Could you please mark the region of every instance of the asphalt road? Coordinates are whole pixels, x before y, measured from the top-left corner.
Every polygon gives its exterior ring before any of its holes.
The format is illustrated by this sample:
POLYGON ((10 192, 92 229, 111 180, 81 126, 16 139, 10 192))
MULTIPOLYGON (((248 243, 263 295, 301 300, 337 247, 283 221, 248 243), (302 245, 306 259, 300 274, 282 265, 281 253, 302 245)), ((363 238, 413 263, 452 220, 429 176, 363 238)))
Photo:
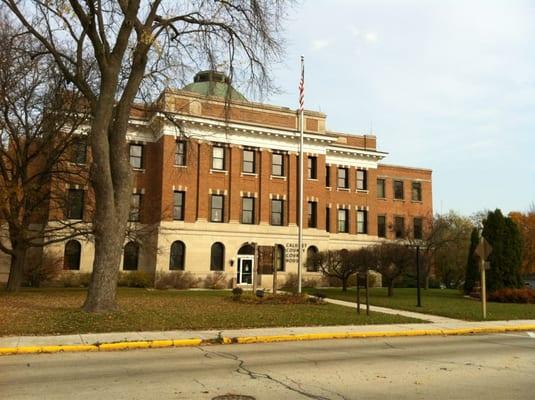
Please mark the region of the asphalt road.
POLYGON ((535 338, 525 333, 480 336, 395 338, 383 339, 315 341, 268 344, 234 345, 222 345, 197 348, 178 348, 119 352, 24 355, 0 357, 0 399, 101 399, 211 399, 224 394, 247 395, 257 399, 528 399, 535 399, 535 338))

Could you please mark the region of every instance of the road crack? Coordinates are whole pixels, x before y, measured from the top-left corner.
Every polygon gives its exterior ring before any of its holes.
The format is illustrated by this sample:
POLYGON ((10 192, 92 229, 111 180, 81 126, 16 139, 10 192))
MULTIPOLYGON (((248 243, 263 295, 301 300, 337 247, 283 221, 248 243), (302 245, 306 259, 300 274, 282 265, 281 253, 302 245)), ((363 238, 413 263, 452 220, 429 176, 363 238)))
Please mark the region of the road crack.
MULTIPOLYGON (((314 394, 304 390, 300 383, 288 377, 284 377, 289 381, 292 382, 295 386, 290 385, 274 377, 269 374, 257 372, 250 369, 245 365, 245 360, 240 359, 237 355, 231 353, 211 351, 201 347, 196 348, 205 354, 211 354, 219 357, 237 362, 238 364, 235 370, 236 373, 247 376, 251 379, 264 379, 277 384, 291 391, 299 394, 307 398, 317 400, 332 400, 329 398, 314 394)), ((347 400, 344 396, 338 393, 334 393, 343 400, 347 400)))

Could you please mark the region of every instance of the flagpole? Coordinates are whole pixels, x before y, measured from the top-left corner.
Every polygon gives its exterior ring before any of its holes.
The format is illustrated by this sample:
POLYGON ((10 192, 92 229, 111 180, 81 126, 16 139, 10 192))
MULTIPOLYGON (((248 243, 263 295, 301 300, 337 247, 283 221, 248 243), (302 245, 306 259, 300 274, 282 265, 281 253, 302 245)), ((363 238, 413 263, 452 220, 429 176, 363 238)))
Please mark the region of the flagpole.
POLYGON ((302 293, 302 264, 303 248, 302 250, 303 242, 303 207, 304 185, 304 176, 303 169, 304 165, 303 158, 303 142, 304 120, 304 57, 301 55, 301 71, 300 94, 300 131, 299 154, 299 178, 298 215, 298 289, 298 293, 302 293))

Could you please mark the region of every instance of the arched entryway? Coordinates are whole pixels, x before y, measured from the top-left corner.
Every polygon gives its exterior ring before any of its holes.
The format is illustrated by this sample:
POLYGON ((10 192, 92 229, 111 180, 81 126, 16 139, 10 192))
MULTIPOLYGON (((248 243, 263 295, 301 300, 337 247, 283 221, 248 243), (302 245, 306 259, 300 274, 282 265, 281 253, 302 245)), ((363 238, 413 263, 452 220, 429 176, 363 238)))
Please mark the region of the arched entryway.
POLYGON ((254 246, 250 244, 245 244, 238 250, 237 261, 237 279, 236 281, 238 285, 248 285, 252 284, 254 263, 254 246))

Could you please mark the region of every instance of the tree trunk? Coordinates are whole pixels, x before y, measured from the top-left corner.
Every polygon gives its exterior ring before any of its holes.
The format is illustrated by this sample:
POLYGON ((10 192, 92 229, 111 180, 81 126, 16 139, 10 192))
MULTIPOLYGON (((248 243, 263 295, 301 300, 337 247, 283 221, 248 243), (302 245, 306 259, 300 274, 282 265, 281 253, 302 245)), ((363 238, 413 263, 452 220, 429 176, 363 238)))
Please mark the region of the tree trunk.
POLYGON ((388 288, 388 297, 392 297, 394 293, 394 284, 393 279, 390 283, 389 281, 388 288))
POLYGON ((348 277, 340 279, 342 280, 342 291, 345 292, 347 291, 347 287, 348 277))
POLYGON ((14 253, 11 257, 10 271, 6 289, 9 292, 17 292, 20 290, 24 277, 24 264, 26 256, 27 249, 24 247, 19 245, 15 245, 13 249, 13 253, 14 253))
POLYGON ((95 212, 93 225, 95 241, 95 258, 93 264, 93 271, 87 297, 82 309, 88 312, 105 312, 117 310, 116 295, 117 281, 123 247, 125 239, 132 187, 132 176, 127 149, 126 136, 126 125, 118 129, 113 122, 113 96, 109 95, 107 100, 102 100, 101 107, 96 113, 91 131, 91 141, 93 156, 91 174, 95 197, 95 212))
POLYGON ((115 230, 118 224, 112 223, 107 223, 103 231, 108 233, 95 234, 95 257, 93 265, 93 271, 87 297, 83 306, 83 310, 89 312, 105 312, 117 310, 116 295, 117 282, 125 234, 115 230))

